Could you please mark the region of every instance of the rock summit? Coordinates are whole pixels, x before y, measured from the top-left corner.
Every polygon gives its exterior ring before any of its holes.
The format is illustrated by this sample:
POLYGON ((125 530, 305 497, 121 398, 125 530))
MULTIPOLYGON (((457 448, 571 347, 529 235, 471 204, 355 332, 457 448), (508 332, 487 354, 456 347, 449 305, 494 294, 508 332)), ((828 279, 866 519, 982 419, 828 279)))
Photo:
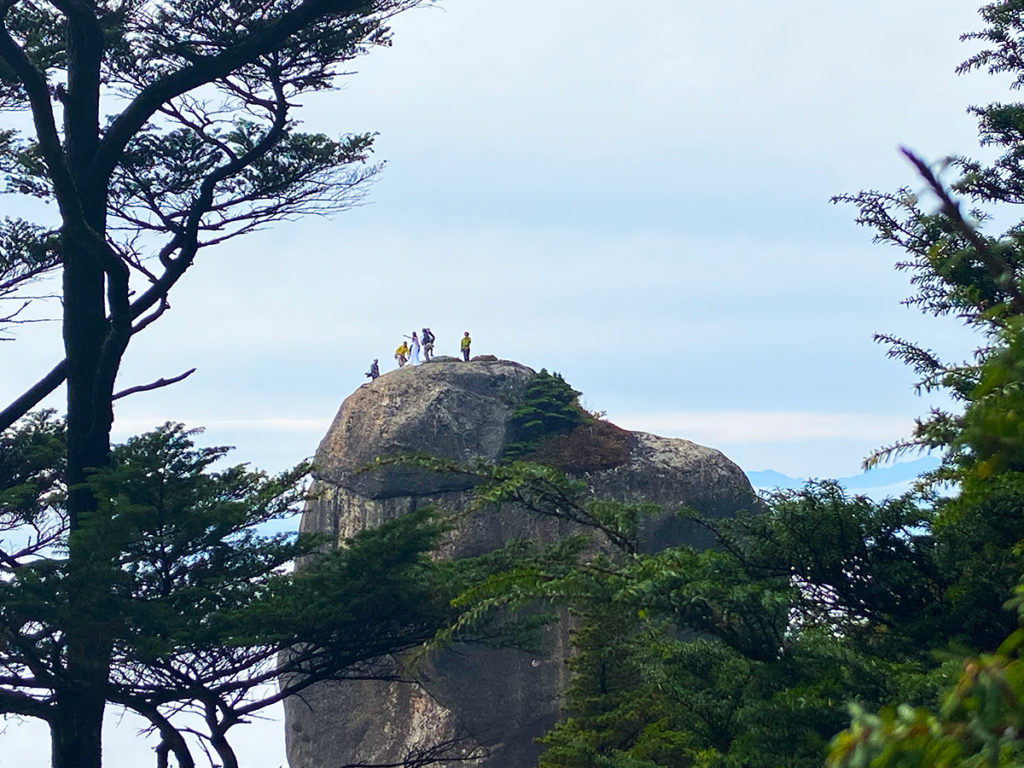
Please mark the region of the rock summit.
MULTIPOLYGON (((392 764, 448 743, 448 759, 470 753, 485 755, 469 763, 486 768, 527 768, 535 763, 541 748, 533 742, 560 718, 560 695, 566 683, 569 646, 568 621, 551 629, 544 654, 461 646, 435 655, 416 684, 364 681, 317 685, 300 699, 286 701, 286 733, 290 768, 334 768, 348 764, 392 764)), ((536 374, 532 369, 509 360, 480 360, 468 362, 438 361, 388 372, 346 397, 315 457, 315 491, 304 512, 300 530, 328 533, 340 542, 362 530, 432 502, 455 512, 466 507, 471 499, 471 481, 463 477, 399 466, 363 471, 375 458, 423 453, 454 461, 499 460, 509 439, 509 422, 536 374)), ((596 497, 659 504, 665 513, 644 521, 642 540, 650 551, 680 543, 709 546, 706 532, 671 514, 685 505, 709 517, 730 516, 757 503, 744 472, 719 451, 684 440, 626 431, 602 421, 602 436, 622 448, 588 468, 585 460, 574 471, 596 497)), ((556 540, 573 532, 569 524, 504 507, 499 514, 471 516, 455 533, 445 554, 460 556, 490 551, 513 539, 556 540)), ((573 447, 585 454, 588 446, 586 434, 573 447)))

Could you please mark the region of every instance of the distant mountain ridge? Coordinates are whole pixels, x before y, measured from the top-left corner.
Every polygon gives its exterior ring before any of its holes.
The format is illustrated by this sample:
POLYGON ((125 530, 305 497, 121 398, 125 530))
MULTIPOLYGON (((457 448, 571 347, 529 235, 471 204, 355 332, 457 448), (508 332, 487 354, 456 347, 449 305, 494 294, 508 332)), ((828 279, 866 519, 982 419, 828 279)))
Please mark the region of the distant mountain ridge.
MULTIPOLYGON (((908 487, 912 481, 925 472, 935 469, 940 463, 938 457, 926 456, 913 461, 905 462, 890 466, 874 468, 856 475, 834 478, 847 490, 865 493, 884 491, 891 494, 900 492, 908 487)), ((795 489, 802 487, 809 479, 827 479, 825 478, 795 478, 769 469, 758 471, 746 471, 747 476, 754 487, 760 490, 795 489)))

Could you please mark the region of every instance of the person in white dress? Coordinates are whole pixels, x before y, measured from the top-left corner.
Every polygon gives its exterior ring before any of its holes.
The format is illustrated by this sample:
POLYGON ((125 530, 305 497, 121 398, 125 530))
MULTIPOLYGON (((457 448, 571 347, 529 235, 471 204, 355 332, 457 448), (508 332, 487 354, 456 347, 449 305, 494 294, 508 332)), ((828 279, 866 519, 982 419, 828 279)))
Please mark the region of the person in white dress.
POLYGON ((416 365, 420 364, 420 343, 416 332, 413 330, 410 346, 409 363, 412 365, 416 365))

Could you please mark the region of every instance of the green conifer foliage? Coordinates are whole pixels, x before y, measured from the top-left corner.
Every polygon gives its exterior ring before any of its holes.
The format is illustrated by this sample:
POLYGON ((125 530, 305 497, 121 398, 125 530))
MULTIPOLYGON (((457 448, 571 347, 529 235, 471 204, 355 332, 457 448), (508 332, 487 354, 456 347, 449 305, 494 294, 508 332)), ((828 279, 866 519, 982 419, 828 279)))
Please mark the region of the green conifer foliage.
MULTIPOLYGON (((948 188, 925 162, 907 152, 927 186, 925 201, 938 200, 938 210, 929 213, 908 189, 894 194, 867 192, 848 198, 860 207, 860 222, 872 226, 879 241, 895 245, 907 254, 900 266, 912 271, 917 293, 907 301, 932 315, 954 314, 982 334, 973 358, 958 364, 947 364, 919 345, 889 337, 892 355, 910 364, 921 375, 920 388, 944 390, 959 407, 919 420, 912 441, 891 447, 889 453, 917 447, 942 448, 945 460, 936 477, 954 483, 958 492, 936 505, 932 528, 943 543, 941 568, 949 583, 942 596, 949 605, 948 620, 962 628, 963 642, 955 656, 967 655, 959 681, 946 690, 942 703, 895 697, 875 715, 864 707, 854 708, 852 726, 835 738, 829 764, 837 768, 908 768, 912 766, 1019 766, 1024 764, 1024 669, 1021 665, 1022 631, 1010 631, 1021 619, 1003 610, 1004 604, 1014 605, 1013 588, 1024 572, 1021 559, 1024 522, 1024 429, 1021 415, 1024 374, 1024 231, 1020 222, 998 235, 984 231, 994 219, 1009 216, 1024 200, 1024 105, 996 103, 969 109, 978 119, 981 144, 998 153, 993 161, 958 157, 950 162, 957 175, 948 188), (961 210, 962 202, 978 206, 967 213, 961 210)), ((1015 88, 1024 83, 1024 2, 1003 0, 982 6, 983 30, 961 36, 985 46, 960 66, 960 73, 982 68, 993 74, 1010 74, 1015 88)))
POLYGON ((577 426, 590 420, 578 401, 579 391, 573 389, 559 373, 549 374, 544 368, 527 385, 523 402, 513 413, 509 423, 507 443, 504 454, 506 459, 516 459, 533 451, 547 439, 556 435, 569 433, 577 426))
POLYGON ((443 562, 430 555, 448 526, 427 506, 354 536, 340 548, 316 534, 271 533, 266 525, 294 515, 305 498, 306 464, 274 477, 241 466, 220 466, 228 449, 196 447, 193 432, 172 423, 115 447, 112 464, 89 477, 99 507, 73 530, 68 524, 63 422, 41 413, 0 435, 0 712, 52 722, 58 717, 57 696, 75 689, 76 681, 62 677, 60 663, 70 646, 63 628, 85 624, 112 638, 108 672, 104 677, 106 701, 146 718, 160 738, 158 754, 173 754, 179 768, 195 767, 198 750, 207 750, 224 768, 238 768, 231 730, 287 696, 298 695, 314 682, 384 674, 378 660, 422 645, 457 618, 450 600, 503 563, 443 562), (88 546, 98 559, 90 568, 72 568, 67 552, 71 546, 88 546), (290 567, 300 557, 303 567, 290 567))

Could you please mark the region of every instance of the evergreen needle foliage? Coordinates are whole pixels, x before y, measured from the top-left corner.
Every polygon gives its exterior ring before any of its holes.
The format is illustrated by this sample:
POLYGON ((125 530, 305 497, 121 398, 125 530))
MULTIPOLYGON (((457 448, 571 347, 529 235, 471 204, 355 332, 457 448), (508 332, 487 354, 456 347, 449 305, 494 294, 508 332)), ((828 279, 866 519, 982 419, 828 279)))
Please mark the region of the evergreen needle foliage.
POLYGON ((395 674, 389 656, 421 646, 459 618, 452 599, 509 562, 496 557, 481 562, 444 563, 430 556, 446 526, 426 507, 357 535, 340 548, 318 536, 266 533, 266 524, 294 515, 305 496, 306 465, 273 478, 240 466, 218 468, 228 449, 195 447, 194 433, 172 423, 115 448, 112 465, 92 474, 88 482, 98 505, 75 529, 68 526, 66 476, 60 463, 65 435, 62 423, 43 413, 0 435, 0 612, 0 703, 6 712, 52 721, 60 716, 60 694, 76 685, 62 674, 62 659, 70 652, 69 627, 112 639, 103 689, 106 700, 146 718, 160 737, 159 753, 184 768, 195 764, 197 746, 210 751, 222 766, 237 766, 230 730, 275 703, 320 681, 395 674), (88 548, 96 558, 86 568, 68 558, 72 547, 88 548))
MULTIPOLYGON (((901 266, 911 271, 917 292, 908 302, 934 315, 953 313, 979 331, 982 340, 972 359, 951 366, 906 341, 893 344, 891 354, 911 364, 921 376, 921 387, 943 389, 961 410, 935 413, 919 422, 912 440, 893 448, 938 447, 945 451, 943 467, 931 478, 956 483, 954 497, 933 503, 929 529, 945 544, 942 568, 960 570, 943 594, 959 607, 950 617, 969 631, 954 658, 964 658, 959 680, 945 690, 941 702, 894 698, 876 714, 863 707, 854 707, 852 725, 834 740, 828 763, 836 768, 916 766, 1024 766, 1024 674, 1020 663, 1021 629, 1006 628, 1004 605, 1020 604, 1020 590, 1014 599, 1011 585, 1024 575, 1021 559, 1024 518, 1024 425, 1021 419, 1024 376, 1024 241, 1019 223, 998 236, 984 232, 985 225, 1023 202, 1024 110, 1020 104, 994 104, 969 110, 978 118, 981 144, 1001 152, 991 164, 961 156, 951 160, 957 176, 948 189, 925 163, 909 154, 939 209, 929 213, 906 189, 895 195, 870 192, 844 198, 860 207, 860 221, 876 229, 876 239, 899 247, 909 255, 901 266), (1002 629, 1006 641, 998 644, 986 625, 1002 629), (962 204, 977 206, 964 214, 962 204)), ((1024 79, 1020 50, 1024 39, 1024 3, 1006 0, 982 6, 983 30, 962 36, 985 46, 960 66, 960 73, 982 68, 994 74, 1009 73, 1018 87, 1024 79)))
MULTIPOLYGON (((0 406, 0 431, 8 429, 63 384, 67 395, 64 454, 67 576, 83 613, 97 611, 91 624, 69 612, 66 626, 47 625, 63 642, 52 681, 41 676, 38 686, 54 699, 48 717, 55 768, 99 768, 108 683, 120 639, 108 592, 123 580, 104 536, 122 533, 123 518, 102 522, 96 515, 117 514, 91 477, 112 467, 111 432, 116 398, 177 382, 192 372, 117 389, 122 360, 132 340, 164 315, 172 291, 205 249, 273 224, 310 214, 332 214, 356 204, 381 166, 372 159, 373 133, 334 135, 303 131, 296 111, 307 95, 336 88, 354 58, 391 41, 389 20, 421 0, 243 0, 163 2, 159 0, 11 0, 0 7, 0 110, 21 112, 24 130, 0 129, 0 188, 8 194, 52 203, 47 221, 0 220, 0 339, 8 339, 19 323, 34 319, 26 309, 36 298, 57 298, 64 352, 23 394, 0 406), (60 296, 41 297, 28 286, 60 270, 60 296)), ((14 687, 0 690, 0 714, 39 714, 35 696, 14 687)), ((21 546, 8 551, 5 566, 16 572, 47 533, 32 534, 26 555, 21 546)))
POLYGON ((522 403, 513 412, 509 421, 507 443, 503 454, 506 459, 513 460, 530 453, 539 447, 545 439, 570 432, 589 418, 578 402, 579 391, 572 388, 559 373, 549 374, 544 368, 528 382, 522 403))

